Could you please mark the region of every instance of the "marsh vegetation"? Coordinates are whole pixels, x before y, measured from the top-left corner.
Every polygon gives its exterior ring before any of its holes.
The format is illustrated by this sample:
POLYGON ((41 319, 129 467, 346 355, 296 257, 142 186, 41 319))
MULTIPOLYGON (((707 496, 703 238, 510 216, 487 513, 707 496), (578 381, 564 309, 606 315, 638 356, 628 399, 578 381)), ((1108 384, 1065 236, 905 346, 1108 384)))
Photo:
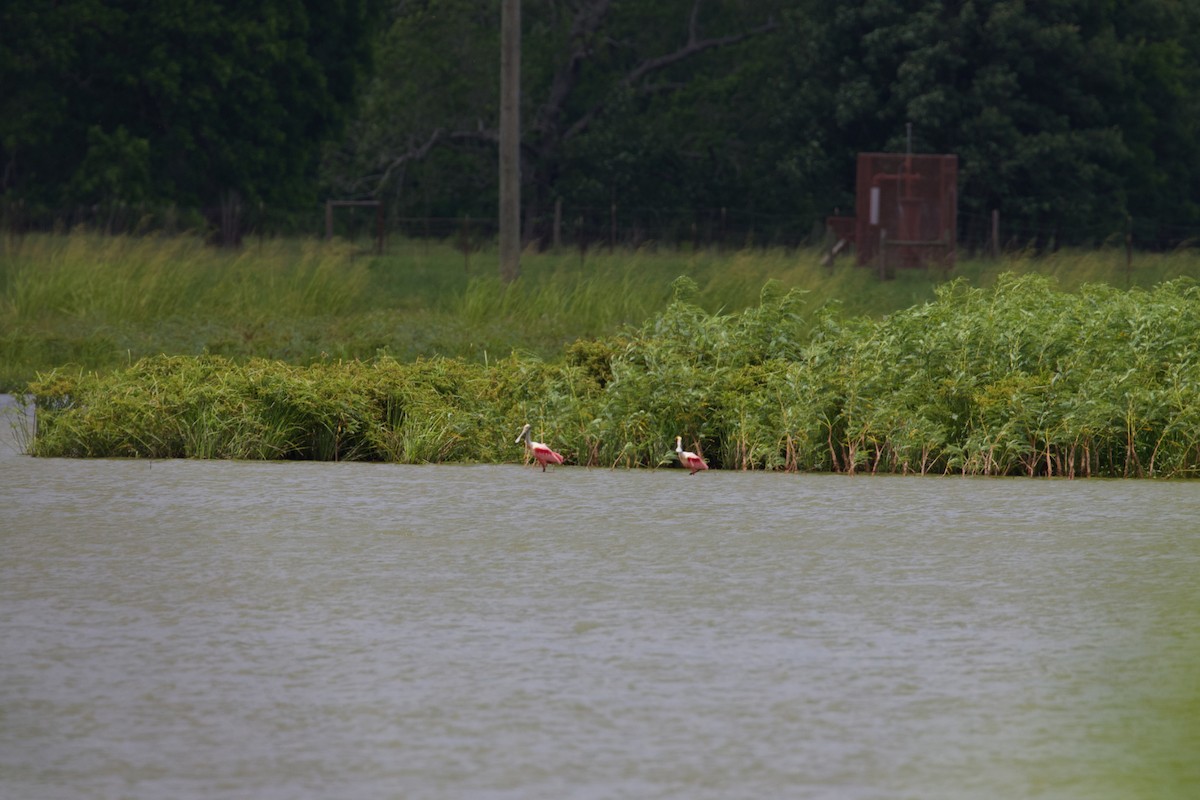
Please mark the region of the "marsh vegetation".
POLYGON ((1127 274, 1120 254, 1078 253, 966 263, 955 278, 913 271, 883 284, 847 263, 828 270, 809 252, 531 254, 525 276, 510 287, 472 273, 462 254, 436 245, 406 244, 400 255, 364 257, 347 245, 271 241, 230 255, 189 242, 69 236, 7 244, 4 290, 5 346, 11 356, 25 343, 36 357, 10 366, 10 382, 37 365, 28 385, 39 410, 34 455, 493 462, 519 459, 512 438, 525 422, 576 465, 648 467, 671 463, 676 434, 717 468, 780 470, 1078 476, 1193 476, 1200 468, 1200 289, 1187 277, 1195 260, 1189 253, 1140 258, 1127 274))

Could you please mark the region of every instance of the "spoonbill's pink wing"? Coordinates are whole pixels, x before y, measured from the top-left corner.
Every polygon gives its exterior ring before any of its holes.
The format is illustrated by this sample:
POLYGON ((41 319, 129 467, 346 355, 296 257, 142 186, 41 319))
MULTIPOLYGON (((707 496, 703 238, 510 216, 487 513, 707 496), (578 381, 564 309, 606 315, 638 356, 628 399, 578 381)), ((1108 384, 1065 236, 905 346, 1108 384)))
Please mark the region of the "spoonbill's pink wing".
POLYGON ((563 456, 542 443, 534 443, 532 450, 534 457, 543 463, 552 462, 558 464, 562 464, 564 460, 563 456))

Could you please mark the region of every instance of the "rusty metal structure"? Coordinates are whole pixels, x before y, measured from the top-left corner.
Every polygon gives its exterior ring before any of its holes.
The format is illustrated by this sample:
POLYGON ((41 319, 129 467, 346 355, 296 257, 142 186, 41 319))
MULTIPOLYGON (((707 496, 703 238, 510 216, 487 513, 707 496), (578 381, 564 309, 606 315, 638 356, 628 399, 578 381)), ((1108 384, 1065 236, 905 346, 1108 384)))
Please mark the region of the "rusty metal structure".
POLYGON ((955 155, 860 153, 857 160, 856 217, 828 217, 827 226, 837 242, 833 255, 848 244, 854 246, 858 265, 876 267, 882 276, 897 268, 910 268, 932 265, 945 269, 954 267, 957 251, 957 159, 955 155))

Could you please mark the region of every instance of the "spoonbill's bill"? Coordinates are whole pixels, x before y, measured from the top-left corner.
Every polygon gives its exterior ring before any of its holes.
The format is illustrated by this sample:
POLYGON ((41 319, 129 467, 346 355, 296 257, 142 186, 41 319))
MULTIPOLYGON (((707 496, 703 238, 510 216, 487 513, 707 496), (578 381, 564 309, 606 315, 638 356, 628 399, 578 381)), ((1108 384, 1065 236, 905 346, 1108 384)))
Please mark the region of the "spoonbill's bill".
POLYGON ((545 472, 547 463, 562 464, 564 460, 563 456, 541 442, 531 441, 531 425, 526 423, 514 443, 519 443, 523 441, 527 449, 542 467, 542 471, 545 472))
POLYGON ((700 456, 692 452, 683 450, 682 445, 682 437, 677 435, 677 441, 676 452, 681 463, 690 470, 690 474, 694 474, 698 471, 710 469, 705 462, 700 456))

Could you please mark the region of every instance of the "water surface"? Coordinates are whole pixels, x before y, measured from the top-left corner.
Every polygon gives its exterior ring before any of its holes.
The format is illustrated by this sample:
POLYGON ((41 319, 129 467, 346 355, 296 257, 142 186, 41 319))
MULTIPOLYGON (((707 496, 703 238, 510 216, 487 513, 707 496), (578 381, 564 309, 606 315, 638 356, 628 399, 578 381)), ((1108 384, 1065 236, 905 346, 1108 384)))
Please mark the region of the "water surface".
POLYGON ((741 473, 465 466, 32 459, 0 437, 0 797, 28 798, 1176 798, 1200 797, 1200 483, 815 476, 741 473))

